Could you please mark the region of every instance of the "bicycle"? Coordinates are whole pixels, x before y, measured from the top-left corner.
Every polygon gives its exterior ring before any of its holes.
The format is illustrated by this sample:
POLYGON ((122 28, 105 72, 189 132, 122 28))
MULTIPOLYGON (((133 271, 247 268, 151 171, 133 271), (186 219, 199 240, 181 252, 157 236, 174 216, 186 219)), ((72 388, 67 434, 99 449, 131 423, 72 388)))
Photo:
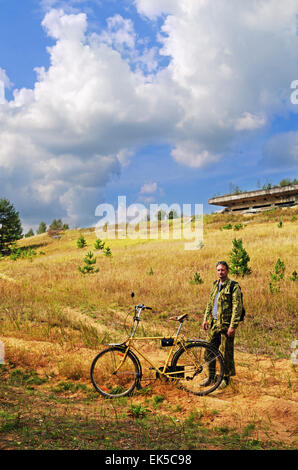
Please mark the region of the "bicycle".
POLYGON ((133 326, 129 336, 123 343, 111 343, 94 358, 90 370, 92 384, 101 395, 107 398, 114 398, 126 396, 132 394, 134 390, 142 388, 141 382, 144 376, 139 355, 149 364, 149 373, 155 372, 154 380, 163 378, 167 381, 175 381, 178 387, 199 396, 207 395, 215 390, 220 384, 223 378, 224 371, 223 358, 221 353, 204 340, 196 339, 186 339, 179 337, 183 322, 188 319, 188 313, 169 318, 179 322, 176 334, 166 338, 161 336, 151 337, 134 337, 141 319, 142 310, 153 310, 143 304, 137 304, 135 308, 135 313, 133 319, 133 326), (149 341, 151 340, 160 340, 163 347, 169 347, 169 353, 163 366, 159 367, 155 364, 142 352, 135 345, 135 341, 149 341))

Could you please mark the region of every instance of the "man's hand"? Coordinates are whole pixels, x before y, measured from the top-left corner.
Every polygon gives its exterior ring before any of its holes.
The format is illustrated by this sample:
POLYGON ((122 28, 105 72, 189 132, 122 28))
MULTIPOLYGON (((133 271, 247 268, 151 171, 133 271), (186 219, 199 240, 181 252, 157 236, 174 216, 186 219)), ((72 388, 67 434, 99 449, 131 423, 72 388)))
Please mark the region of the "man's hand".
POLYGON ((207 321, 203 321, 202 327, 204 331, 207 331, 209 327, 209 325, 207 321))
POLYGON ((236 329, 232 327, 229 327, 228 331, 227 332, 228 337, 232 338, 233 337, 235 336, 235 331, 236 329))

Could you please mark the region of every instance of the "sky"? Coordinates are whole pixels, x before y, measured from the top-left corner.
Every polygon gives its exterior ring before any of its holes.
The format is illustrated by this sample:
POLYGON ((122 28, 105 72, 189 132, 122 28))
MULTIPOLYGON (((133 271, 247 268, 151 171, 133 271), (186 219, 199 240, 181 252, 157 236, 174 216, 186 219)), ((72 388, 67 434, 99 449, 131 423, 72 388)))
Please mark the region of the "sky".
POLYGON ((96 207, 103 203, 112 204, 117 210, 118 196, 126 196, 127 206, 158 204, 203 204, 205 214, 221 208, 208 204, 208 199, 216 195, 229 193, 235 185, 242 190, 254 190, 266 184, 278 184, 282 179, 297 177, 298 143, 298 0, 178 0, 0 0, 0 196, 9 199, 19 213, 24 230, 36 230, 41 220, 49 224, 55 217, 72 227, 94 226, 97 222, 96 207))

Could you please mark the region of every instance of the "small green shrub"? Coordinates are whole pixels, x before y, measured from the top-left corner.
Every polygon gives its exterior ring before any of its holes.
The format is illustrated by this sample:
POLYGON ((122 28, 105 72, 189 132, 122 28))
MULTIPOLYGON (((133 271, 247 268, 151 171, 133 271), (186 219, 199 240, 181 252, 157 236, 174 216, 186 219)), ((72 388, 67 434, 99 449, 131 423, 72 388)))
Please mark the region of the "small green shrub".
POLYGON ((19 257, 20 259, 21 253, 20 247, 19 249, 15 249, 11 252, 10 257, 11 260, 16 261, 19 257))
POLYGON ((104 242, 100 239, 96 239, 95 243, 94 244, 94 249, 97 250, 103 250, 104 248, 105 242, 104 242))
POLYGON ((108 257, 113 255, 112 254, 112 253, 109 247, 106 247, 104 250, 104 255, 108 257))
POLYGON ((81 273, 85 275, 86 274, 94 273, 99 271, 99 269, 94 269, 96 262, 96 258, 95 258, 93 253, 92 252, 88 252, 84 259, 84 263, 83 267, 80 267, 79 265, 78 269, 81 273))
POLYGON ((280 281, 284 279, 285 268, 285 264, 278 257, 278 259, 275 265, 274 272, 275 273, 270 272, 270 276, 271 280, 269 284, 270 292, 272 293, 276 292, 280 292, 280 281))
POLYGON ((74 393, 78 392, 79 390, 84 391, 88 391, 88 389, 87 385, 79 383, 74 383, 70 381, 66 382, 62 381, 63 382, 59 382, 55 388, 53 388, 53 391, 56 393, 63 393, 67 392, 74 393))
POLYGON ((13 431, 21 427, 20 418, 20 413, 14 414, 9 413, 1 410, 0 413, 0 431, 1 433, 5 433, 13 431))
POLYGON ((77 239, 77 247, 79 248, 83 248, 87 246, 86 240, 84 239, 83 235, 79 235, 81 236, 77 239))
POLYGON ((147 410, 142 404, 134 405, 136 404, 131 404, 131 413, 134 418, 139 418, 145 416, 147 412, 147 410))
POLYGON ((33 249, 31 247, 27 248, 19 248, 15 247, 11 249, 10 258, 11 260, 15 261, 20 258, 23 259, 27 259, 32 260, 34 256, 37 256, 37 252, 33 249))
POLYGON ((165 396, 163 395, 154 395, 153 400, 153 404, 155 407, 160 404, 165 400, 165 396))
POLYGON ((23 371, 19 369, 15 369, 11 374, 9 380, 10 384, 17 386, 22 386, 26 385, 29 386, 36 385, 40 385, 46 382, 47 382, 48 378, 46 377, 42 378, 38 376, 38 375, 34 370, 32 371, 23 371))
POLYGON ((196 272, 195 273, 193 279, 190 280, 190 284, 202 284, 204 282, 201 277, 200 273, 196 272))

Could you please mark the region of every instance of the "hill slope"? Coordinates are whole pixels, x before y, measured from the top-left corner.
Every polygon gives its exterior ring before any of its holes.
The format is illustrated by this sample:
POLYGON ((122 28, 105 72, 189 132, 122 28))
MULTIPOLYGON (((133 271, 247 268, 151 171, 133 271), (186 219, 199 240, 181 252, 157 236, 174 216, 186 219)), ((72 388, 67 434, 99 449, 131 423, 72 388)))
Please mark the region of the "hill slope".
MULTIPOLYGON (((290 359, 292 342, 297 338, 296 305, 296 283, 289 278, 295 269, 297 210, 289 209, 247 217, 218 214, 205 216, 203 248, 196 251, 185 251, 182 240, 104 240, 113 253, 111 257, 104 256, 103 251, 93 249, 97 234, 91 229, 65 231, 59 240, 45 234, 21 240, 18 244, 27 255, 13 260, 6 256, 0 263, 1 322, 0 339, 5 345, 5 365, 1 367, 0 404, 0 442, 3 448, 135 448, 195 449, 204 448, 294 448, 297 401, 295 366, 290 359), (106 343, 124 340, 128 333, 133 315, 130 291, 136 292, 136 301, 153 307, 153 312, 145 314, 141 324, 142 332, 148 335, 172 334, 174 325, 167 319, 171 314, 189 312, 189 321, 183 325, 185 336, 204 338, 201 323, 211 284, 215 278, 215 263, 220 259, 228 259, 234 237, 241 238, 250 258, 251 274, 239 280, 245 297, 246 319, 236 333, 236 362, 237 374, 229 388, 217 391, 206 397, 192 396, 174 387, 154 382, 151 388, 123 400, 107 401, 99 397, 92 389, 89 378, 90 364, 97 351, 106 343), (286 264, 285 279, 280 282, 280 292, 270 293, 268 273, 273 272, 278 257, 286 264), (96 255, 98 272, 84 276, 77 270, 90 250, 96 255), (87 247, 78 249, 75 242, 81 233, 86 239, 87 247), (222 229, 230 222, 233 228, 237 222, 244 225, 240 231, 222 229), (196 272, 200 272, 203 284, 189 283, 196 272), (119 432, 119 427, 124 430, 125 439, 119 432), (74 429, 70 434, 65 429, 74 429)), ((153 344, 149 351, 158 361, 164 352, 153 344)))

